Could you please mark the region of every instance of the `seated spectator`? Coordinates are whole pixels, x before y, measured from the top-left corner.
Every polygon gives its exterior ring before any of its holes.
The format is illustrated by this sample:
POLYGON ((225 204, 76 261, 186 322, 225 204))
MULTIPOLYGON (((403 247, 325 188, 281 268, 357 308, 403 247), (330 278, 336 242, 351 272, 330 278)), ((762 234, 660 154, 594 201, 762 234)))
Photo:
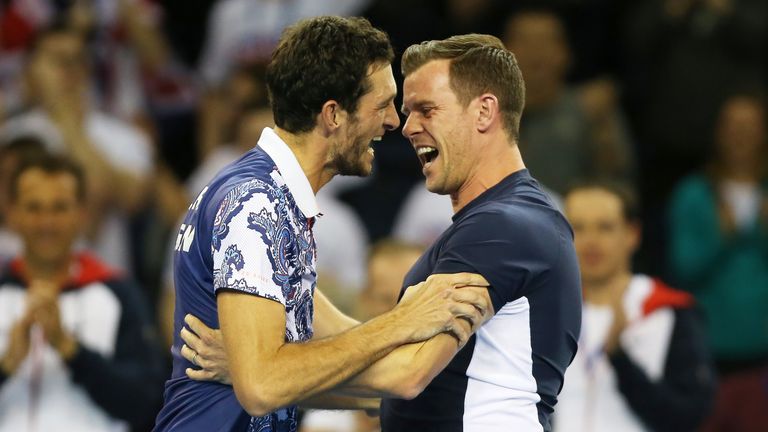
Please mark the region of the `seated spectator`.
POLYGON ((703 308, 709 323, 709 341, 721 379, 715 414, 707 431, 768 431, 768 328, 768 173, 766 165, 766 111, 764 102, 751 95, 734 95, 722 104, 716 127, 715 152, 708 168, 702 172, 685 178, 677 187, 670 202, 669 214, 670 220, 670 269, 681 285, 694 294, 703 308))
POLYGON ((617 106, 614 85, 608 80, 597 81, 579 88, 569 85, 566 81, 571 56, 566 31, 559 16, 545 9, 533 9, 517 12, 508 18, 504 34, 505 45, 515 54, 526 81, 526 105, 520 128, 520 149, 532 176, 561 195, 573 179, 594 176, 627 179, 631 178, 634 156, 628 133, 624 125, 623 116, 617 106))
POLYGON ((44 146, 39 140, 29 137, 20 137, 5 143, 0 143, 0 268, 3 268, 6 261, 22 252, 21 240, 16 233, 12 231, 8 224, 7 216, 9 201, 8 193, 11 174, 15 171, 19 164, 25 160, 46 154, 44 146))
POLYGON ((38 430, 53 431, 126 431, 129 424, 138 427, 149 425, 160 402, 163 374, 161 359, 140 290, 90 254, 74 252, 73 245, 81 230, 86 194, 83 170, 68 160, 53 155, 26 162, 17 169, 11 178, 10 217, 24 244, 24 253, 11 262, 0 279, 0 382, 0 431, 38 430))
POLYGON ((640 230, 634 198, 626 188, 610 183, 594 182, 578 186, 565 195, 565 212, 574 230, 576 251, 579 258, 584 297, 583 322, 578 351, 565 376, 565 383, 555 411, 554 431, 585 432, 694 431, 708 412, 714 392, 714 375, 703 325, 694 307, 693 297, 687 293, 670 288, 659 280, 646 275, 632 273, 631 258, 640 241, 640 230))
POLYGON ((88 238, 102 259, 125 270, 131 269, 130 248, 126 218, 142 208, 146 189, 146 179, 152 168, 152 152, 149 141, 141 132, 125 122, 90 108, 85 94, 89 78, 83 39, 80 35, 60 23, 39 33, 29 52, 26 74, 36 105, 32 111, 10 118, 0 129, 0 138, 6 140, 21 136, 35 136, 41 139, 51 151, 68 154, 84 166, 88 183, 90 215, 88 238))

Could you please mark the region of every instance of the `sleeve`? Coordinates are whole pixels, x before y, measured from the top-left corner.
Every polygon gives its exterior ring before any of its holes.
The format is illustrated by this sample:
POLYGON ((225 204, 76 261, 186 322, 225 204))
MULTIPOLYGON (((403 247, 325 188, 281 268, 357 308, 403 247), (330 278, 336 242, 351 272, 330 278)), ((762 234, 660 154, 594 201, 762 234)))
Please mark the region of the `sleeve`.
POLYGON ((84 388, 93 401, 113 417, 126 421, 136 428, 146 427, 151 424, 162 401, 163 383, 165 372, 164 361, 157 334, 149 318, 148 308, 139 288, 135 285, 119 282, 109 284, 118 297, 122 307, 116 348, 113 358, 108 358, 80 344, 77 353, 68 363, 74 382, 84 388))
POLYGON ((451 273, 466 272, 479 273, 490 282, 489 293, 496 312, 505 304, 523 296, 533 286, 541 282, 540 277, 548 271, 557 258, 558 247, 551 247, 559 244, 552 230, 540 228, 539 224, 532 223, 527 215, 516 218, 501 212, 485 211, 468 217, 459 223, 451 236, 440 250, 433 273, 451 273))
POLYGON ((662 432, 667 431, 696 430, 712 404, 715 390, 715 373, 707 346, 702 323, 694 309, 677 309, 675 313, 675 324, 666 361, 664 375, 659 382, 652 382, 644 372, 620 349, 609 358, 616 373, 619 389, 632 409, 650 429, 662 432))
POLYGON ((216 216, 213 229, 213 245, 214 289, 216 293, 226 290, 239 292, 266 298, 286 305, 286 297, 291 293, 290 276, 293 270, 292 264, 296 237, 289 216, 288 206, 285 195, 277 188, 258 179, 231 190, 222 202, 216 216))

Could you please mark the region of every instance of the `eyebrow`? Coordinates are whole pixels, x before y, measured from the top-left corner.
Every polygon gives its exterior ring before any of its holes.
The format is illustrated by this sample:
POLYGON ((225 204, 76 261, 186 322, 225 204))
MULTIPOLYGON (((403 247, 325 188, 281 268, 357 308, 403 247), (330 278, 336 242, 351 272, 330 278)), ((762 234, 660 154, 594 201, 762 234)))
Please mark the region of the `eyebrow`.
POLYGON ((379 104, 379 107, 385 107, 389 105, 389 104, 393 102, 397 95, 397 94, 398 93, 394 92, 385 100, 383 102, 379 104))
MULTIPOLYGON (((425 100, 421 100, 413 103, 414 107, 414 110, 418 110, 422 109, 425 105, 432 105, 435 103, 430 101, 425 100)), ((400 110, 402 114, 407 115, 411 112, 408 110, 405 104, 405 102, 403 102, 403 103, 400 110)))

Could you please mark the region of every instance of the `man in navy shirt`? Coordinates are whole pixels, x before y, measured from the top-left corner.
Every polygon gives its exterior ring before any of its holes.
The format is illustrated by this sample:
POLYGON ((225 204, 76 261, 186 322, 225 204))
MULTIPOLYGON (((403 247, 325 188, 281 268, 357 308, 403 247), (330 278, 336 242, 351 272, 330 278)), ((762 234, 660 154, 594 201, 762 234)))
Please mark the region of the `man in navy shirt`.
MULTIPOLYGON (((314 194, 335 175, 368 175, 372 166, 372 141, 400 125, 393 102, 397 92, 390 65, 393 53, 387 36, 360 18, 319 17, 301 22, 285 31, 266 73, 276 127, 265 129, 256 147, 220 172, 198 195, 179 230, 174 253, 174 276, 177 292, 175 310, 174 368, 171 379, 166 383, 165 404, 157 418, 156 431, 296 431, 296 403, 337 387, 369 366, 375 360, 393 370, 414 358, 436 358, 454 352, 489 315, 490 303, 482 276, 464 274, 433 277, 415 287, 396 309, 361 325, 338 312, 316 289, 315 246, 311 228, 320 214, 314 194), (211 341, 204 327, 221 327, 223 350, 230 366, 226 378, 193 367, 209 367, 215 359, 200 342, 211 341), (233 384, 199 381, 214 378, 233 384)), ((405 397, 416 395, 407 380, 365 381, 371 391, 405 397)), ((324 407, 371 407, 370 403, 357 398, 324 399, 324 407)))
MULTIPOLYGON (((513 54, 495 37, 472 34, 412 46, 403 54, 404 93, 403 112, 408 116, 402 132, 410 140, 422 164, 428 191, 450 195, 455 213, 453 223, 419 260, 405 278, 401 302, 410 300, 414 291, 410 286, 438 273, 479 272, 490 284, 487 289, 495 313, 460 350, 445 346, 442 355, 416 357, 398 366, 387 357, 347 381, 344 387, 364 394, 382 394, 383 382, 394 386, 405 379, 419 383, 406 397, 385 399, 380 409, 383 432, 420 431, 458 432, 551 431, 550 421, 565 372, 576 352, 581 322, 581 298, 579 272, 571 227, 527 171, 517 145, 519 124, 524 102, 524 82, 513 54)), ((434 338, 423 346, 435 346, 434 338)))
POLYGON ((418 397, 412 400, 389 399, 382 402, 382 431, 550 431, 550 420, 566 369, 575 355, 581 320, 581 302, 579 274, 571 228, 525 168, 517 143, 519 124, 524 102, 524 83, 514 56, 494 36, 466 35, 410 46, 403 55, 404 94, 403 111, 408 117, 402 131, 415 149, 423 166, 428 191, 451 196, 454 212, 453 223, 415 265, 405 279, 404 287, 435 273, 476 272, 487 278, 495 314, 418 397))

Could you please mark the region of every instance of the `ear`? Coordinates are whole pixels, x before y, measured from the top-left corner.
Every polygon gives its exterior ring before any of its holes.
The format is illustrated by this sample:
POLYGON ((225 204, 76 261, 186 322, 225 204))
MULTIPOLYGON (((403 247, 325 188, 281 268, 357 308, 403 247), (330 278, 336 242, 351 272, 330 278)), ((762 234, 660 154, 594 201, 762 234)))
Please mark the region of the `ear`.
POLYGON ((630 222, 628 226, 629 245, 630 249, 633 254, 638 250, 641 242, 642 230, 641 224, 638 222, 630 222))
POLYGON ((326 134, 331 134, 339 128, 343 121, 345 113, 339 104, 334 100, 328 100, 323 105, 320 113, 318 117, 319 125, 326 134))
POLYGON ((499 120, 500 110, 498 99, 494 94, 486 93, 476 98, 478 110, 476 124, 479 132, 484 133, 490 130, 494 123, 499 120))

